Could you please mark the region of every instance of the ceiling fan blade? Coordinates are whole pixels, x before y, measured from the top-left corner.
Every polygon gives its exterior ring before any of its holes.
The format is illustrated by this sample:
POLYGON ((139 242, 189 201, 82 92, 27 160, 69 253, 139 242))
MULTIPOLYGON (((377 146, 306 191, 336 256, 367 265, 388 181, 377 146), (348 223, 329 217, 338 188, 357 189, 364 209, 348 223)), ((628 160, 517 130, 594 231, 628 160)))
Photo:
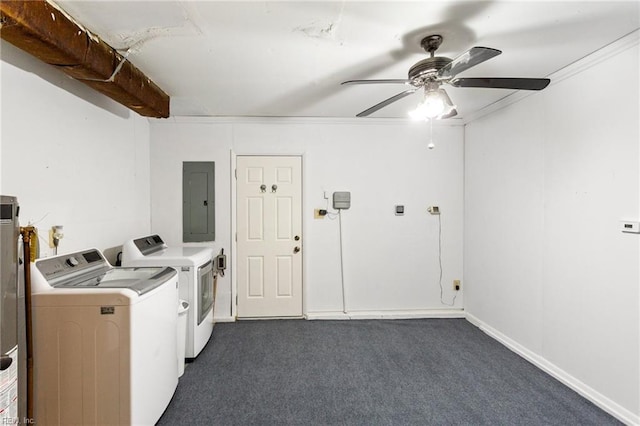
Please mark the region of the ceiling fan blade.
POLYGON ((523 90, 541 90, 548 86, 550 79, 544 78, 458 78, 448 82, 455 87, 491 88, 523 90))
POLYGON ((410 84, 410 81, 405 79, 374 79, 370 80, 351 80, 342 82, 341 85, 360 84, 410 84))
POLYGON ((415 92, 418 88, 414 88, 402 92, 395 95, 363 111, 356 115, 358 117, 364 117, 369 115, 396 101, 397 101, 415 92))
POLYGON ((499 50, 485 47, 473 47, 466 52, 460 55, 438 71, 438 76, 444 78, 450 78, 470 68, 503 53, 499 50))

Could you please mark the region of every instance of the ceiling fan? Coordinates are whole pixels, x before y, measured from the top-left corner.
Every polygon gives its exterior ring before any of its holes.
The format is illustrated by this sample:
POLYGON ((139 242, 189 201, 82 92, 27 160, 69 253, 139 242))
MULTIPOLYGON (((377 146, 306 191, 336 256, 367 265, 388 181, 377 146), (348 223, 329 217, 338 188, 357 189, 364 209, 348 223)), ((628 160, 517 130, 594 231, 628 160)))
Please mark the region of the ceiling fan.
POLYGON ((365 117, 419 90, 424 88, 424 98, 415 111, 410 112, 410 117, 418 119, 439 119, 450 118, 458 114, 456 108, 447 94, 440 86, 445 83, 455 87, 492 88, 522 90, 543 90, 551 81, 546 78, 455 78, 458 74, 468 69, 502 53, 500 50, 484 47, 474 47, 453 59, 435 56, 435 52, 440 46, 443 40, 441 35, 431 35, 422 39, 421 46, 431 56, 414 64, 409 70, 407 79, 389 79, 351 80, 340 83, 344 85, 359 84, 403 84, 411 87, 359 113, 356 117, 365 117))

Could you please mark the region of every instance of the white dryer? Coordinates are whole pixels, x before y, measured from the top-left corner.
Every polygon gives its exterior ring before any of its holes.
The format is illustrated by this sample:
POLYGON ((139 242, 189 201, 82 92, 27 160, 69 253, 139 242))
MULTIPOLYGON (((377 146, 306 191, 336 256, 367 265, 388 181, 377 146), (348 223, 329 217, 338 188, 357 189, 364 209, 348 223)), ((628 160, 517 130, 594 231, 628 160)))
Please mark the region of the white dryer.
POLYGON ((154 266, 175 267, 179 273, 179 292, 180 298, 188 301, 189 307, 187 314, 187 330, 185 356, 187 360, 192 361, 200 353, 211 337, 214 325, 213 314, 213 309, 215 302, 215 275, 213 266, 215 254, 213 247, 168 247, 158 234, 126 241, 123 245, 122 256, 122 266, 154 266))
POLYGON ((177 343, 177 327, 178 279, 176 271, 171 268, 113 268, 99 250, 90 249, 75 253, 37 260, 32 266, 32 295, 34 382, 34 413, 37 424, 56 425, 82 424, 89 425, 106 424, 139 425, 156 423, 170 402, 178 383, 177 343))

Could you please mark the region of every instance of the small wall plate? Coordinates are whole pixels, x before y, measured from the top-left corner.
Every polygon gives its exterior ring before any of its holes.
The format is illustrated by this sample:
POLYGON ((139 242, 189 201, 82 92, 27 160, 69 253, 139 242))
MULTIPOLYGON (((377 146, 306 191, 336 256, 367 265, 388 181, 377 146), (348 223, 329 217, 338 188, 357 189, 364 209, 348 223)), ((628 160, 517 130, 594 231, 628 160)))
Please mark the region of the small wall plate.
POLYGON ((636 234, 640 233, 640 222, 636 221, 628 220, 621 220, 620 223, 620 229, 622 232, 629 233, 636 233, 636 234))

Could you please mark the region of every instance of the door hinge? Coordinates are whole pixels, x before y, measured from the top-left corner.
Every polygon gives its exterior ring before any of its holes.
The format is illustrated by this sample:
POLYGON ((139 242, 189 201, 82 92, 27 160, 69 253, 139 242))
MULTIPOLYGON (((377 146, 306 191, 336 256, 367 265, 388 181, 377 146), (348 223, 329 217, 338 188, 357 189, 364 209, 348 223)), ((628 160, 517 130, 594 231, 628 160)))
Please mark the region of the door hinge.
POLYGON ((235 180, 236 179, 237 181, 237 169, 234 169, 235 180))
POLYGON ((237 231, 235 234, 235 240, 237 243, 237 231))

